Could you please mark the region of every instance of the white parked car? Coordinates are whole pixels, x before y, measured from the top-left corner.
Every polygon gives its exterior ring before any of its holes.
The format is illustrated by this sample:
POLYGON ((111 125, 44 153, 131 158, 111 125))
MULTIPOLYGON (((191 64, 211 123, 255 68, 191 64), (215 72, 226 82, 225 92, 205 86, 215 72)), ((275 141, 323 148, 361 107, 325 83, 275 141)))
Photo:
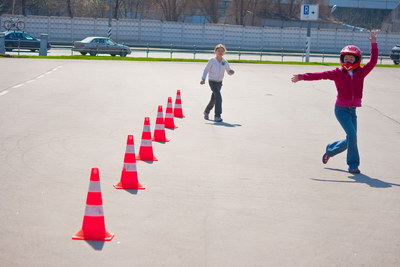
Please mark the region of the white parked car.
POLYGON ((83 55, 90 54, 91 56, 95 56, 98 54, 109 54, 112 56, 120 55, 121 57, 125 57, 126 55, 131 53, 131 49, 125 45, 119 44, 115 42, 109 38, 103 37, 88 37, 82 40, 74 42, 72 50, 79 52, 83 55))

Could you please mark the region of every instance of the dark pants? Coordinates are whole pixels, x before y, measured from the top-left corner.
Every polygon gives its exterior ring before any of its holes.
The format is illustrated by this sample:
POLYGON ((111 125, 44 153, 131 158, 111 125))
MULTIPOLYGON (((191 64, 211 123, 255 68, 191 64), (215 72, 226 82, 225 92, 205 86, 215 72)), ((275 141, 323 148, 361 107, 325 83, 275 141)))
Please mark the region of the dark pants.
POLYGON ((222 112, 222 99, 221 92, 222 82, 210 81, 209 80, 209 84, 212 91, 212 93, 210 101, 207 106, 204 112, 207 114, 209 114, 213 107, 215 106, 215 117, 220 117, 222 112))

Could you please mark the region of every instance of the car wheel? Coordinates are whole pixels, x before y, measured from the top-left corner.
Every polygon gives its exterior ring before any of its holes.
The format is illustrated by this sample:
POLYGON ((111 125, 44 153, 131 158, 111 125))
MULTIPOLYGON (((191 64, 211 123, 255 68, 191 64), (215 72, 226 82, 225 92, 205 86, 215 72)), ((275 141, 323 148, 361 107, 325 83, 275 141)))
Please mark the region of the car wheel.
POLYGON ((80 52, 82 56, 83 54, 84 56, 88 53, 86 52, 80 52))
POLYGON ((34 52, 36 51, 36 49, 32 49, 29 51, 34 52))
POLYGON ((126 57, 127 55, 127 53, 125 52, 121 52, 120 55, 122 57, 126 57))
POLYGON ((399 65, 399 62, 398 61, 394 61, 395 66, 396 65, 399 65))
POLYGON ((90 52, 89 52, 91 56, 96 56, 97 54, 97 52, 96 51, 92 51, 90 52))
POLYGON ((114 57, 115 56, 117 55, 115 54, 109 54, 114 57))

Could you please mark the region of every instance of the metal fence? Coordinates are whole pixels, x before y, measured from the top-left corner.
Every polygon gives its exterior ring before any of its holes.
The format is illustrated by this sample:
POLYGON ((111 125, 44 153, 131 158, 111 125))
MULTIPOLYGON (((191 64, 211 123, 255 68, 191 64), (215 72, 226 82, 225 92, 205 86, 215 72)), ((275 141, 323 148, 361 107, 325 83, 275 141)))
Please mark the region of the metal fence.
MULTIPOLYGON (((203 24, 146 20, 113 20, 112 37, 115 41, 133 45, 169 46, 184 47, 192 46, 203 47, 212 47, 216 44, 223 43, 230 49, 275 51, 288 50, 303 51, 306 41, 306 28, 257 27, 220 24, 203 24)), ((70 43, 76 40, 80 40, 88 36, 107 36, 108 24, 108 19, 80 18, 58 17, 28 16, 19 18, 26 23, 25 31, 37 37, 42 33, 48 33, 50 43, 70 43)), ((311 52, 337 53, 344 45, 353 44, 358 46, 365 52, 369 51, 368 32, 363 32, 338 29, 312 29, 311 40, 311 52)), ((381 52, 387 54, 393 46, 400 43, 400 34, 391 34, 380 32, 378 39, 381 52)), ((3 14, 0 18, 1 25, 12 16, 3 14)))

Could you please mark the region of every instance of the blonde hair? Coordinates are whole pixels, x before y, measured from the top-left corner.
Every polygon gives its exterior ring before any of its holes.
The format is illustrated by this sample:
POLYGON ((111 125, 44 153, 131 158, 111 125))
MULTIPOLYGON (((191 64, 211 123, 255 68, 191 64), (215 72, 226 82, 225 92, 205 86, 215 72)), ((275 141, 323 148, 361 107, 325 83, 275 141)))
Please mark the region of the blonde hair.
POLYGON ((225 52, 227 52, 227 51, 226 47, 222 44, 219 44, 215 46, 214 51, 214 53, 217 49, 221 48, 224 49, 225 52))

